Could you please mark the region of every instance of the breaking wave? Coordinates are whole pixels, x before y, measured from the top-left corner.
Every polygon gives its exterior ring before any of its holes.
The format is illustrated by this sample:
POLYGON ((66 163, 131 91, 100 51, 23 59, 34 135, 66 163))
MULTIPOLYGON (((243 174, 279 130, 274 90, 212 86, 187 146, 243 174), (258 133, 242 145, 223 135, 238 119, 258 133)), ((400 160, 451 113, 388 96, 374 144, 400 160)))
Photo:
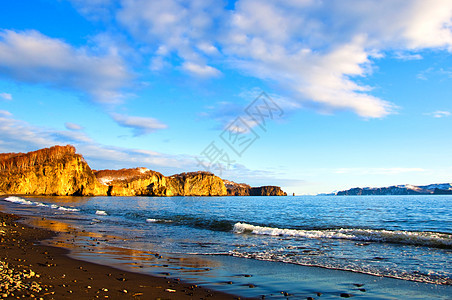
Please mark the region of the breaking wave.
POLYGON ((366 229, 348 229, 326 230, 309 230, 287 229, 257 226, 239 222, 233 225, 233 232, 240 234, 249 234, 275 236, 295 237, 313 239, 341 239, 366 242, 376 242, 393 243, 449 249, 452 249, 452 235, 443 233, 425 232, 397 231, 384 230, 366 229))
POLYGON ((39 207, 47 207, 53 209, 64 211, 76 212, 80 210, 78 209, 69 207, 59 206, 55 204, 45 204, 41 202, 28 200, 15 196, 10 196, 6 198, 3 200, 13 203, 24 205, 33 205, 39 207))
POLYGON ((161 219, 148 218, 147 220, 146 218, 146 222, 151 223, 169 223, 173 222, 171 220, 161 219))

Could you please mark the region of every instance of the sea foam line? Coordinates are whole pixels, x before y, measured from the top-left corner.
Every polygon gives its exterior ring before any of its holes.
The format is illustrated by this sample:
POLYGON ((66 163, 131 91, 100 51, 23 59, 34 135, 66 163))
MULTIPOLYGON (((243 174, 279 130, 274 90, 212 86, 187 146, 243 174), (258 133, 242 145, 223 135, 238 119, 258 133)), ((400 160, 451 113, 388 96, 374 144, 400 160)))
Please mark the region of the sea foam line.
POLYGON ((145 220, 147 221, 145 222, 152 223, 170 223, 174 222, 172 220, 160 219, 149 218, 145 220))
POLYGON ((246 233, 260 235, 278 236, 299 237, 313 239, 341 239, 361 241, 399 243, 412 245, 416 245, 450 249, 452 246, 452 235, 443 233, 427 232, 394 231, 386 230, 360 229, 348 229, 326 230, 308 230, 284 229, 269 227, 257 226, 245 223, 237 222, 233 228, 233 232, 241 234, 246 233))
POLYGON ((59 206, 55 204, 48 205, 41 202, 28 200, 15 196, 10 196, 6 198, 3 200, 10 202, 23 205, 34 205, 40 207, 48 207, 52 209, 55 209, 63 211, 69 211, 74 212, 79 211, 79 209, 61 206, 59 206))

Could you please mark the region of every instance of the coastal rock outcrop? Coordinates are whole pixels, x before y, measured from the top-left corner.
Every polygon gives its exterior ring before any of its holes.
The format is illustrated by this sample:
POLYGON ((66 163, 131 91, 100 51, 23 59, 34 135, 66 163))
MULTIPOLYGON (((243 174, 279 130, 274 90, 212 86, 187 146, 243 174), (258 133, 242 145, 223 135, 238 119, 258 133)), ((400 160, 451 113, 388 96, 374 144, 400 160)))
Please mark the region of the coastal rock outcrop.
POLYGON ((219 178, 212 173, 201 171, 177 174, 170 176, 165 176, 158 172, 143 168, 92 171, 82 155, 76 153, 75 147, 69 145, 65 146, 56 146, 27 153, 8 153, 0 154, 0 194, 45 195, 110 196, 241 196, 278 196, 287 195, 278 186, 251 187, 245 184, 239 184, 219 178))
POLYGON ((190 195, 195 196, 227 196, 227 191, 222 179, 216 176, 213 173, 200 171, 198 172, 193 172, 177 174, 167 177, 167 196, 179 195, 184 196, 190 195))
POLYGON ((82 196, 93 195, 106 194, 107 188, 99 183, 90 168, 81 155, 77 154, 73 146, 68 145, 66 146, 56 146, 27 153, 10 153, 0 154, 0 193, 7 194, 48 195, 78 195, 82 196))
POLYGON ((224 196, 228 194, 222 181, 222 179, 209 172, 195 172, 178 174, 166 177, 160 173, 144 168, 137 168, 133 169, 109 170, 94 171, 99 181, 108 186, 108 195, 115 196, 209 196, 224 196))
POLYGON ((227 189, 227 195, 230 196, 287 196, 287 193, 283 191, 280 187, 276 186, 270 186, 252 187, 249 185, 242 183, 236 183, 232 181, 227 180, 223 180, 227 189))
POLYGON ((287 196, 287 193, 283 191, 280 187, 276 186, 262 186, 260 187, 252 187, 250 192, 250 196, 287 196))

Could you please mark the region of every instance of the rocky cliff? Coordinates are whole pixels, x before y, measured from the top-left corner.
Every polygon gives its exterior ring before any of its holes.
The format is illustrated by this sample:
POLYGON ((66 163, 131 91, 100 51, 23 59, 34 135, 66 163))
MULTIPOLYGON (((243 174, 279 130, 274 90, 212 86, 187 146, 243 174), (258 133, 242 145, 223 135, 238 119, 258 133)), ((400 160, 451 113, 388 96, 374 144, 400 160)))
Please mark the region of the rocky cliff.
POLYGON ((149 196, 223 196, 227 195, 226 189, 221 179, 213 174, 208 172, 195 172, 178 174, 166 177, 160 173, 143 168, 137 168, 133 169, 111 170, 94 171, 99 181, 108 186, 108 195, 117 196, 140 196, 144 195, 149 196))
POLYGON ((280 187, 276 186, 270 186, 252 187, 246 184, 242 183, 236 183, 232 181, 227 180, 223 180, 225 184, 227 191, 227 196, 287 196, 287 193, 283 191, 280 187))
POLYGON ((39 150, 27 153, 14 153, 0 154, 0 193, 7 194, 50 195, 91 195, 106 194, 107 188, 99 183, 90 168, 81 155, 75 153, 76 151, 73 146, 55 146, 53 147, 39 150))
POLYGON ((178 174, 167 177, 167 184, 166 184, 168 196, 177 195, 186 196, 184 195, 203 196, 227 196, 227 191, 222 179, 209 172, 204 172, 201 171, 197 172, 184 173, 178 174))
POLYGON ((27 153, 8 153, 0 154, 0 194, 52 195, 109 196, 224 196, 228 195, 247 196, 276 196, 287 195, 278 187, 274 186, 252 187, 248 185, 225 181, 209 172, 196 172, 176 174, 171 176, 165 176, 160 173, 144 168, 92 171, 81 155, 77 154, 74 146, 56 146, 27 153))

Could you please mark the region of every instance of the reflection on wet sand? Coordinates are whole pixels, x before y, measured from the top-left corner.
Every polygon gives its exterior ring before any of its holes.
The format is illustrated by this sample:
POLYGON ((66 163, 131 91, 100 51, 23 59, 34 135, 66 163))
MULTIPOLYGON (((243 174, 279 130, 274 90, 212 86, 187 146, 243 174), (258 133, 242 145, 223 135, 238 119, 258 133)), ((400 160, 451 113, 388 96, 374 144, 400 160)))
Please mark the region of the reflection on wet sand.
MULTIPOLYGON (((59 233, 57 236, 50 240, 43 242, 48 245, 69 249, 70 255, 76 258, 92 262, 111 266, 129 271, 153 274, 153 275, 178 276, 185 274, 197 274, 205 277, 214 278, 214 274, 209 274, 212 268, 218 267, 222 264, 216 261, 213 261, 194 256, 185 256, 172 254, 160 253, 152 251, 137 250, 114 246, 115 242, 120 241, 122 245, 127 239, 117 236, 91 232, 83 230, 79 230, 64 222, 43 218, 33 217, 26 221, 29 225, 54 231, 59 233)), ((142 245, 148 247, 153 244, 147 243, 142 245)))

